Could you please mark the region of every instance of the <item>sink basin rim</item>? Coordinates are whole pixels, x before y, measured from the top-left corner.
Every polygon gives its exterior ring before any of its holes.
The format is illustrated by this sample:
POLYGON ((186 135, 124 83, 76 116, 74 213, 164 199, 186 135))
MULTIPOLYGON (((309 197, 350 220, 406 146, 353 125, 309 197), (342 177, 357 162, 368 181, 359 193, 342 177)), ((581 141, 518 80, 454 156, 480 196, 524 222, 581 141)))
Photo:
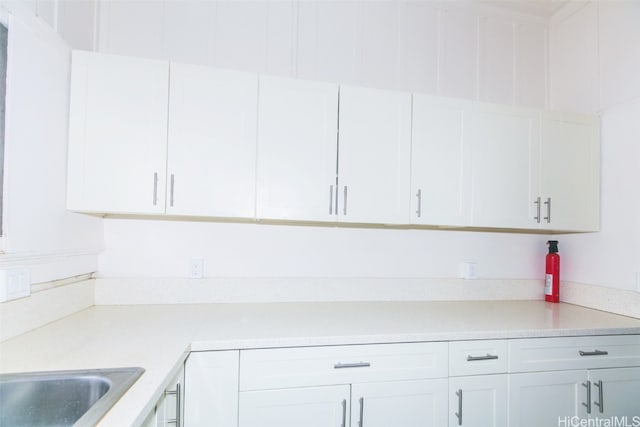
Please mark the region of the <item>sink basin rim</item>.
POLYGON ((122 368, 82 369, 72 370, 60 370, 29 372, 13 373, 0 374, 0 382, 40 380, 44 381, 51 380, 59 380, 84 377, 96 377, 102 379, 106 379, 110 384, 109 390, 97 400, 87 410, 73 425, 75 427, 87 427, 94 426, 113 406, 136 381, 145 372, 144 368, 138 367, 124 367, 122 368))

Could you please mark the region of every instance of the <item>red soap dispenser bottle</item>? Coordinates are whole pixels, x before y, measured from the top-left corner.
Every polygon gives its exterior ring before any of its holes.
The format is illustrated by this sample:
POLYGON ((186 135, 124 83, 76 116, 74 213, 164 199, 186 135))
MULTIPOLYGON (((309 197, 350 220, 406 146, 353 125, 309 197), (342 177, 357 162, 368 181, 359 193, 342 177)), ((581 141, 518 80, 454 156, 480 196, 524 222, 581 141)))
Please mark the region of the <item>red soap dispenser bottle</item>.
POLYGON ((547 241, 550 250, 546 256, 545 295, 545 301, 549 302, 558 303, 560 299, 559 297, 560 289, 560 257, 558 253, 558 241, 554 240, 547 241))

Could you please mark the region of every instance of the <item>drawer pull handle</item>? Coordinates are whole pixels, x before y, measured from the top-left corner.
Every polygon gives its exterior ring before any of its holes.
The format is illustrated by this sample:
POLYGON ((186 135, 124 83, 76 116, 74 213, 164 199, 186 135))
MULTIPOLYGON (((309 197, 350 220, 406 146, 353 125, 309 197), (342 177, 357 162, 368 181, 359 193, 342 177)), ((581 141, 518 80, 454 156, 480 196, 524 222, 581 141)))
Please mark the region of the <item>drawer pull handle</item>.
POLYGON ((586 383, 582 383, 582 386, 586 387, 586 392, 587 390, 586 397, 586 403, 582 401, 582 406, 586 407, 587 411, 587 414, 591 414, 591 381, 587 381, 586 383))
POLYGON ((595 356, 608 355, 608 351, 604 351, 598 350, 597 349, 593 351, 584 351, 580 350, 579 353, 580 356, 595 356))
POLYGON ((360 362, 356 363, 338 363, 334 364, 334 369, 355 368, 369 367, 372 365, 368 362, 360 362))
POLYGON ((467 357, 467 361, 471 362, 472 361, 494 360, 495 360, 499 358, 499 357, 500 356, 496 355, 487 354, 483 356, 476 356, 468 355, 467 357))
POLYGON ((602 413, 604 412, 603 401, 603 384, 602 379, 598 381, 593 383, 598 389, 598 400, 596 403, 594 400, 594 404, 599 408, 599 412, 602 413))
POLYGON ((458 425, 462 426, 462 404, 463 406, 462 399, 462 389, 458 389, 455 393, 458 398, 458 412, 454 413, 455 415, 458 419, 458 425))
POLYGON ((165 422, 168 424, 174 424, 178 427, 182 427, 181 416, 181 392, 182 392, 180 383, 177 383, 175 390, 165 390, 164 394, 167 396, 172 395, 176 395, 176 408, 175 406, 176 415, 174 419, 170 419, 165 422))

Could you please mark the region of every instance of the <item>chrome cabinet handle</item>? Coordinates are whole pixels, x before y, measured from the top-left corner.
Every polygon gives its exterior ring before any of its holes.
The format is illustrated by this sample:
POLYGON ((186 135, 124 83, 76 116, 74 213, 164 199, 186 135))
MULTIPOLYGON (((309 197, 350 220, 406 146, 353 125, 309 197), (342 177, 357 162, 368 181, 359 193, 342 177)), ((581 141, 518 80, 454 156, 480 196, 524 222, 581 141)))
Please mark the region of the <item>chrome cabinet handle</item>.
POLYGON ((334 369, 355 368, 369 367, 372 365, 368 362, 359 362, 355 363, 338 363, 334 364, 334 369))
POLYGON ((582 383, 582 386, 586 387, 587 391, 586 402, 582 402, 582 406, 585 406, 587 410, 587 414, 591 414, 591 381, 587 381, 586 383, 582 383))
POLYGON ((347 216, 347 186, 344 186, 343 195, 343 215, 347 216))
POLYGON ((329 214, 332 215, 333 213, 333 185, 330 185, 330 189, 329 206, 329 214))
POLYGON ((176 414, 175 419, 167 420, 167 424, 174 424, 178 427, 181 427, 182 423, 181 422, 181 384, 177 382, 175 390, 166 390, 164 395, 175 395, 176 401, 176 408, 175 406, 176 414))
POLYGON ((534 202, 534 203, 536 206, 536 215, 533 219, 539 224, 540 223, 541 207, 541 199, 542 198, 538 197, 537 198, 534 202))
POLYGON ((580 350, 579 353, 580 356, 597 356, 608 355, 608 351, 604 351, 598 350, 597 349, 593 351, 584 351, 580 350))
POLYGON ((596 403, 594 400, 594 404, 599 408, 599 412, 602 413, 604 412, 603 403, 603 383, 601 379, 597 382, 592 383, 598 388, 598 400, 596 403))
POLYGON ((419 219, 421 216, 421 189, 418 189, 416 196, 417 198, 417 207, 416 214, 419 219))
POLYGON ((174 205, 174 186, 175 182, 174 178, 174 174, 171 174, 170 181, 170 207, 173 207, 174 205))
POLYGON ((491 360, 495 360, 499 358, 499 356, 497 355, 492 355, 487 353, 485 356, 476 356, 468 355, 467 357, 467 361, 476 361, 491 360))
POLYGON ((153 183, 153 206, 156 206, 157 204, 157 199, 158 179, 158 173, 156 172, 154 172, 153 183))
POLYGON ((458 419, 458 425, 462 426, 462 389, 458 389, 455 393, 458 398, 458 412, 455 413, 455 415, 458 419))
POLYGON ((342 420, 341 427, 346 427, 346 411, 347 403, 346 399, 343 399, 341 403, 342 407, 342 420))
POLYGON ((546 206, 547 204, 547 216, 545 217, 544 218, 548 224, 549 223, 551 222, 551 198, 549 197, 544 203, 546 206))
POLYGON ((358 427, 363 427, 364 423, 363 425, 364 402, 364 398, 362 397, 360 398, 359 399, 359 416, 358 427))

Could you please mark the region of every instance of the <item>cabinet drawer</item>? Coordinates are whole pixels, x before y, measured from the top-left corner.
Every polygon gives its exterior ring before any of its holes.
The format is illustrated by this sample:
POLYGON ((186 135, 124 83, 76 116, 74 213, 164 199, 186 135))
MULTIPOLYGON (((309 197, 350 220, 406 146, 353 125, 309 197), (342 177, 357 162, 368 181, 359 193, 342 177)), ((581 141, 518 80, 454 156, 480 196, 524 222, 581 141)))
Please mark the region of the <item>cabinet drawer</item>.
POLYGON ((333 346, 250 350, 240 351, 240 390, 248 390, 334 384, 345 384, 357 382, 368 382, 448 377, 448 344, 444 342, 430 343, 387 344, 373 345, 333 346))
POLYGON ((507 373, 507 340, 479 340, 477 341, 454 341, 450 343, 449 352, 449 376, 455 376, 507 373))
POLYGON ((615 336, 593 336, 526 339, 517 339, 509 340, 509 372, 528 372, 554 370, 640 366, 640 335, 619 335, 615 336))

